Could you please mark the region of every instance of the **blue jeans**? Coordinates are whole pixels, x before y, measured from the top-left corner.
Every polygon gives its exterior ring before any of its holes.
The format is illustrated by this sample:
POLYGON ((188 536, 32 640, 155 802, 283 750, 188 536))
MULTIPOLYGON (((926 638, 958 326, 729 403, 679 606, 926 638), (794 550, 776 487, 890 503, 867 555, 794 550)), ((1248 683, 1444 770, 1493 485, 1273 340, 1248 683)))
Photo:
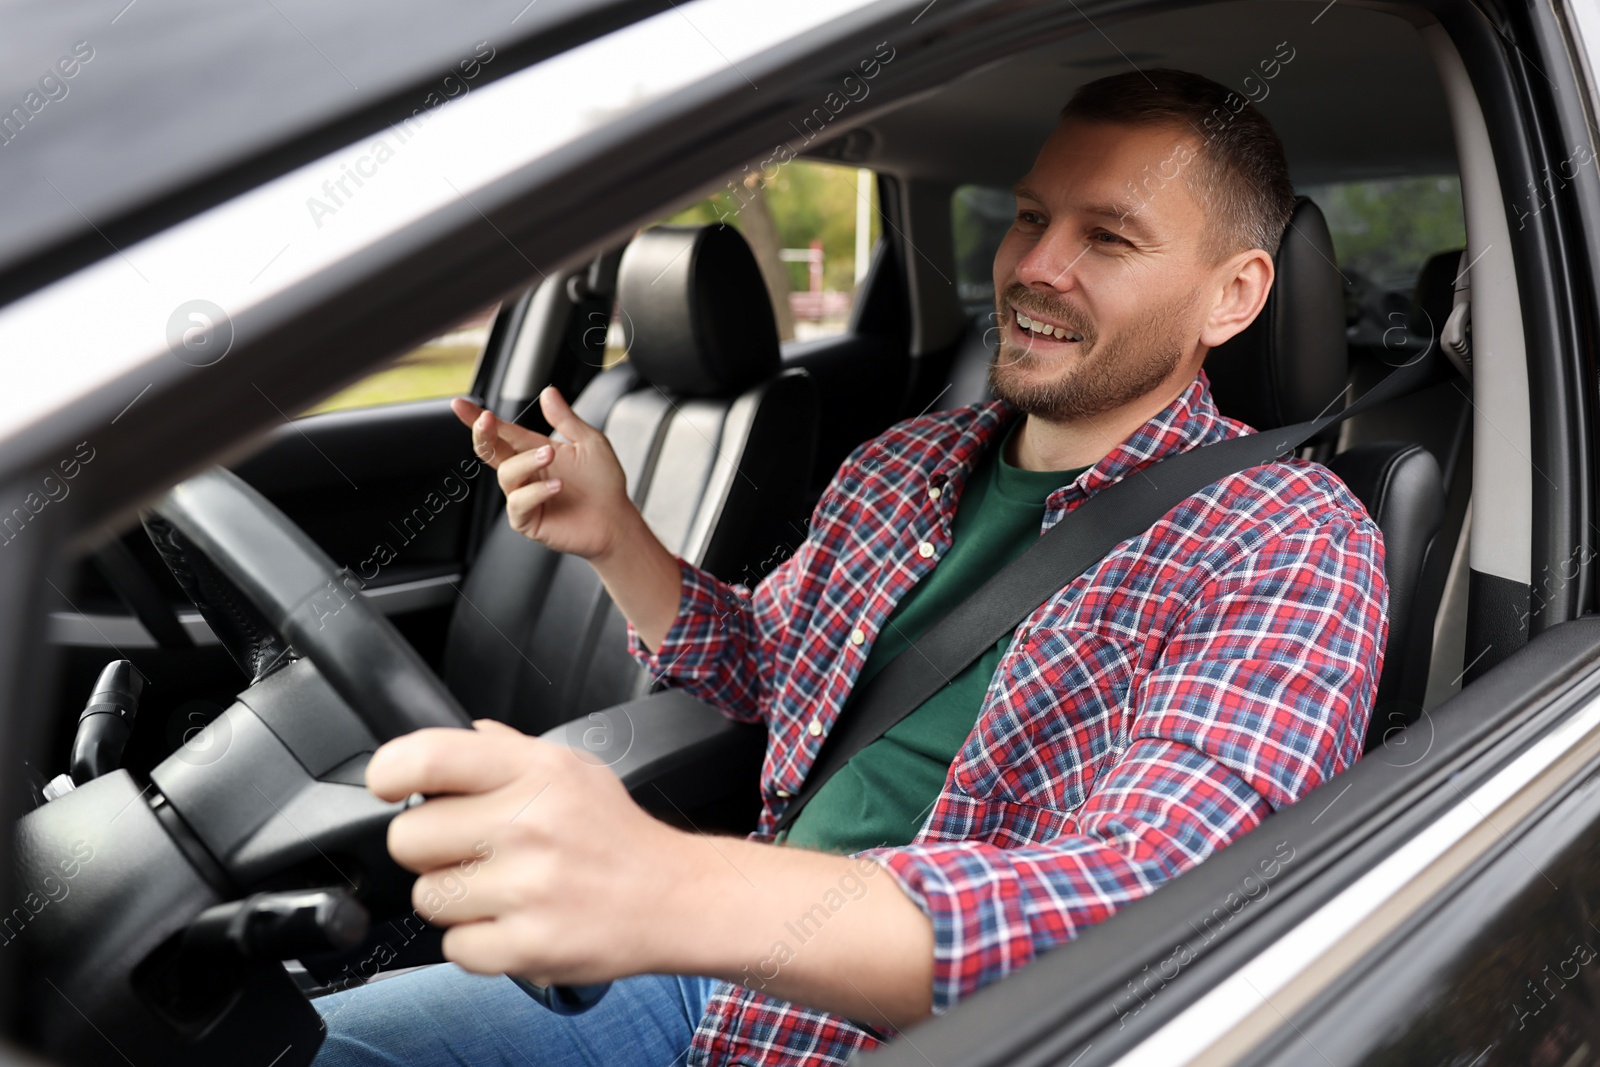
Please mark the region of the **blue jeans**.
POLYGON ((693 1032, 705 1010, 717 979, 643 974, 615 982, 600 1003, 580 1015, 562 1016, 548 1011, 503 976, 475 976, 452 964, 441 964, 312 1000, 328 1032, 312 1067, 632 1067, 670 1067, 683 1062, 693 1032))

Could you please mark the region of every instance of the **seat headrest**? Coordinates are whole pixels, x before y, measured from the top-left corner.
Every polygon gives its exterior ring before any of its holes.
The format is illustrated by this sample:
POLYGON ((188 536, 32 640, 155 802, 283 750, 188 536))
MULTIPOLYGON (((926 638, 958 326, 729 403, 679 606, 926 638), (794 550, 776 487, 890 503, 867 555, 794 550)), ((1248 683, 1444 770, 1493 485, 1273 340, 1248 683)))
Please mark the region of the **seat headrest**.
POLYGON ((1218 410, 1261 431, 1315 418, 1339 410, 1336 401, 1348 383, 1348 358, 1342 276, 1335 265, 1334 247, 1324 216, 1313 202, 1298 197, 1275 258, 1275 279, 1264 308, 1248 328, 1208 353, 1204 365, 1218 410))
POLYGON ((1462 248, 1435 254, 1430 257, 1419 272, 1410 308, 1409 321, 1412 332, 1422 336, 1438 339, 1453 308, 1455 283, 1461 271, 1462 248))
POLYGON ((781 368, 776 322, 766 284, 749 246, 735 229, 721 224, 709 226, 660 226, 641 233, 628 245, 619 268, 617 292, 631 362, 646 381, 683 396, 734 396, 778 373, 781 368))

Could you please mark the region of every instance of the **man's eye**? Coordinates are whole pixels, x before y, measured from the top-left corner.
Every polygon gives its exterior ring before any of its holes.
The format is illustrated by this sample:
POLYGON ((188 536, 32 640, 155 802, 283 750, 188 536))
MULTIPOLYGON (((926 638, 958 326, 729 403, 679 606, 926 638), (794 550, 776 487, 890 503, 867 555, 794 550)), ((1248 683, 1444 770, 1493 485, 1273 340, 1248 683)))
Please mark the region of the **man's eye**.
POLYGON ((1106 244, 1119 243, 1126 243, 1124 238, 1119 235, 1108 231, 1098 231, 1093 235, 1092 239, 1097 242, 1106 244))
POLYGON ((1023 210, 1018 212, 1017 218, 1019 222, 1028 225, 1043 225, 1044 221, 1043 217, 1040 213, 1031 211, 1023 210))

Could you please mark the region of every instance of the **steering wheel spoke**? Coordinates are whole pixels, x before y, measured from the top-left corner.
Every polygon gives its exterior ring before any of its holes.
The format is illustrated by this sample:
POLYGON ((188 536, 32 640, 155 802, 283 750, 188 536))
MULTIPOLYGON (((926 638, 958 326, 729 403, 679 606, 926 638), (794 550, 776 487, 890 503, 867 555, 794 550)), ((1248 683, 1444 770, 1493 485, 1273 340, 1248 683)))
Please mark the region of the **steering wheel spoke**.
POLYGON ((264 679, 294 651, 312 660, 325 678, 382 742, 426 726, 470 727, 470 719, 444 685, 388 621, 360 595, 360 580, 334 563, 305 533, 260 493, 226 469, 215 468, 180 484, 157 505, 147 525, 169 566, 254 682, 264 679))

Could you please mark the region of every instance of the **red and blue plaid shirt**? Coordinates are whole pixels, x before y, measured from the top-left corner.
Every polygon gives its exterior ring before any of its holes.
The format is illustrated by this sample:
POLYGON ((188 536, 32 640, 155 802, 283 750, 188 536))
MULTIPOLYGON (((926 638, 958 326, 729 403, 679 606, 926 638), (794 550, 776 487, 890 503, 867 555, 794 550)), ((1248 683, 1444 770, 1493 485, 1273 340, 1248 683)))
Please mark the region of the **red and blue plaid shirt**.
MULTIPOLYGON (((938 1014, 1189 868, 1358 759, 1380 670, 1387 626, 1382 534, 1343 483, 1322 465, 1290 459, 1252 468, 1197 493, 1061 589, 1019 626, 930 815, 911 845, 867 851, 932 920, 935 942, 932 1008, 938 1014)), ((783 805, 798 791, 892 608, 948 550, 957 501, 983 449, 999 441, 1016 409, 995 401, 903 421, 851 453, 817 505, 807 540, 753 590, 727 584, 683 560, 680 612, 655 655, 629 630, 631 652, 647 670, 741 721, 765 721, 770 733, 761 784, 765 805, 754 838, 770 840, 783 805)), ((876 1039, 849 1022, 724 981, 697 1028, 688 1064, 840 1064, 876 1039)), ((1217 413, 1203 371, 1180 397, 1046 502, 1046 530, 1095 493, 1166 456, 1252 430, 1217 413)))

